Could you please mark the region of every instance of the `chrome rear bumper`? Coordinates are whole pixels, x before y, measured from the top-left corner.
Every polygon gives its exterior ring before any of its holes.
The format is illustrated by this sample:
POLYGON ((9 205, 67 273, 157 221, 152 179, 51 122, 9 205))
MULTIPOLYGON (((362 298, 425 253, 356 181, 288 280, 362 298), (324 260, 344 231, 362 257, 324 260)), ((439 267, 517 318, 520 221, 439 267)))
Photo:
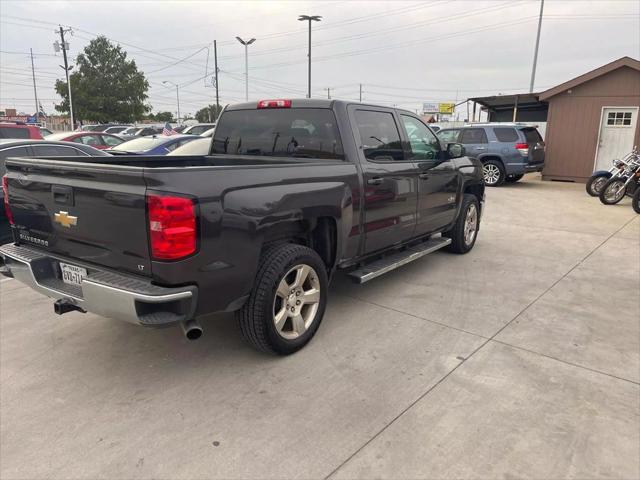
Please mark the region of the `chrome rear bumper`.
POLYGON ((14 278, 42 294, 57 300, 61 299, 74 305, 80 309, 110 318, 148 326, 164 326, 188 320, 194 317, 197 298, 197 287, 191 286, 172 288, 156 286, 148 280, 138 278, 132 275, 124 275, 105 270, 71 259, 55 256, 35 248, 9 244, 0 247, 0 256, 5 261, 0 271, 5 276, 14 278), (62 281, 60 272, 59 261, 76 265, 87 269, 88 275, 83 280, 81 286, 67 284, 62 281))

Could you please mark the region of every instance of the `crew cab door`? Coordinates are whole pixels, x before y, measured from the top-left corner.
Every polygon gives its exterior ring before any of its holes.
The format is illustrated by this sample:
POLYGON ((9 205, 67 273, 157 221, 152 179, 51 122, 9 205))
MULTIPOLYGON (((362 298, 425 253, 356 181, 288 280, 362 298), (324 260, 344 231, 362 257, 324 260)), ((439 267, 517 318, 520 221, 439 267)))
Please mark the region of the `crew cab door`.
POLYGON ((362 200, 364 208, 364 221, 362 227, 365 238, 364 253, 376 251, 411 238, 415 232, 418 189, 418 172, 416 164, 408 159, 402 145, 400 130, 399 119, 392 109, 354 106, 349 107, 349 114, 358 148, 359 159, 362 167, 363 177, 362 187, 363 191, 362 200))
POLYGON ((415 117, 407 114, 400 114, 405 138, 406 156, 416 163, 418 170, 418 198, 416 235, 426 234, 437 230, 453 222, 456 212, 456 204, 460 179, 453 162, 443 150, 437 137, 422 121, 415 117))

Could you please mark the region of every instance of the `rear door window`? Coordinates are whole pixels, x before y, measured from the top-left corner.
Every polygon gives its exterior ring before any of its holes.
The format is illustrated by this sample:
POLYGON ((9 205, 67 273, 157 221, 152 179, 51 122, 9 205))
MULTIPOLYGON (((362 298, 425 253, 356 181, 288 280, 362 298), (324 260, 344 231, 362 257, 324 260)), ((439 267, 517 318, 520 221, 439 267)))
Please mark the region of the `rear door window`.
POLYGON ((403 161, 405 159, 399 132, 393 114, 388 112, 361 110, 357 110, 355 113, 356 122, 365 156, 368 160, 377 161, 403 161))
POLYGON ((30 139, 30 131, 26 128, 8 127, 4 127, 0 126, 0 138, 30 139))
POLYGON ((283 108, 279 109, 234 110, 225 112, 218 123, 213 140, 212 153, 239 155, 276 156, 344 160, 344 153, 333 111, 328 109, 310 108, 283 108))
POLYGON ((533 128, 526 128, 521 130, 524 133, 526 141, 529 144, 534 144, 540 142, 542 142, 542 138, 537 129, 533 128))
POLYGON ((488 143, 487 136, 484 129, 476 128, 470 128, 466 129, 463 129, 460 138, 460 143, 465 144, 484 144, 488 143))
POLYGON ((505 143, 518 142, 519 138, 518 134, 515 128, 507 127, 497 127, 492 129, 498 141, 505 143))

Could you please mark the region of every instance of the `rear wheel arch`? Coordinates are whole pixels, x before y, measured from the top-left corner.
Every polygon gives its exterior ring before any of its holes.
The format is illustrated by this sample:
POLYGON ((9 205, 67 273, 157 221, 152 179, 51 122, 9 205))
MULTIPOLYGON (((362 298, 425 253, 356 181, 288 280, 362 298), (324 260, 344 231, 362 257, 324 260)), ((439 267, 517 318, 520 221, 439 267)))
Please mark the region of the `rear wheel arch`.
POLYGON ((326 267, 328 272, 332 271, 336 263, 338 249, 337 240, 338 222, 333 216, 321 216, 320 217, 312 218, 276 226, 265 232, 262 249, 263 252, 278 243, 289 243, 302 245, 311 248, 319 255, 326 267))

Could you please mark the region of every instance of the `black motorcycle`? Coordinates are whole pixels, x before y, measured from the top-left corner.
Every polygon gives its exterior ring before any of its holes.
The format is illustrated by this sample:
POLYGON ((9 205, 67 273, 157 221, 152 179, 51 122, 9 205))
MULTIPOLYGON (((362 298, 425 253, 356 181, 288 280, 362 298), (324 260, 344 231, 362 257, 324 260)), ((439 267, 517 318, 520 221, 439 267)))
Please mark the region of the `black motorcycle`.
POLYGON ((602 189, 609 179, 614 178, 623 172, 627 164, 632 161, 637 155, 636 147, 634 147, 633 151, 624 156, 622 159, 614 159, 612 162, 612 167, 608 170, 598 170, 593 172, 593 173, 586 183, 586 192, 591 196, 598 197, 602 189))

